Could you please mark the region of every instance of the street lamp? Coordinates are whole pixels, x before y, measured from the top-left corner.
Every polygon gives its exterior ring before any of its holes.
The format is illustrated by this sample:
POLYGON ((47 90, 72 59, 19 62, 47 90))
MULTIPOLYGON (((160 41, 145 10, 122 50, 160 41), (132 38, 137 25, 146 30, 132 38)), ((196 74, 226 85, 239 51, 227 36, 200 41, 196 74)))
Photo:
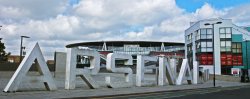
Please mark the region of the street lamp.
POLYGON ((214 43, 214 37, 215 39, 214 34, 214 25, 216 24, 220 24, 223 22, 218 21, 220 22, 212 23, 206 23, 204 24, 205 26, 212 25, 212 30, 213 34, 212 32, 213 36, 212 40, 213 42, 212 41, 213 47, 213 65, 214 63, 213 70, 213 77, 214 75, 213 79, 213 83, 214 87, 216 86, 215 83, 215 56, 214 43))
POLYGON ((247 78, 249 82, 249 72, 248 68, 249 70, 248 63, 248 40, 245 40, 246 46, 246 59, 247 71, 247 78))
POLYGON ((23 49, 26 48, 22 46, 23 38, 31 38, 27 36, 21 36, 21 40, 20 51, 20 61, 19 61, 21 64, 22 59, 23 49))
MULTIPOLYGON (((2 26, 3 25, 0 25, 0 31, 2 26)), ((0 43, 2 39, 3 38, 0 38, 0 43)))

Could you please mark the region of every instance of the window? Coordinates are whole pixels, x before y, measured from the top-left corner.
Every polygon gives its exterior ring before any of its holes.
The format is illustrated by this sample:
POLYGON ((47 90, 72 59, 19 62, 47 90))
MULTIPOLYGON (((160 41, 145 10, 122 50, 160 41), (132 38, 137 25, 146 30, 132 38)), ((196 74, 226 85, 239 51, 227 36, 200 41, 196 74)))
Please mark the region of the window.
POLYGON ((201 47, 206 47, 206 42, 201 42, 201 47))
POLYGON ((233 65, 236 66, 242 66, 243 65, 242 54, 233 54, 233 58, 232 62, 233 60, 233 65))
POLYGON ((220 28, 220 33, 226 33, 224 28, 220 28))
POLYGON ((207 29, 207 34, 212 34, 212 29, 207 29))
POLYGON ((220 34, 220 38, 231 38, 232 30, 232 28, 228 27, 224 27, 219 29, 220 34))
POLYGON ((199 40, 200 38, 200 30, 196 30, 198 31, 195 31, 196 35, 195 39, 196 38, 195 40, 199 40))
POLYGON ((212 46, 213 48, 212 41, 202 41, 201 44, 201 52, 212 52, 213 50, 213 49, 212 46))
POLYGON ((188 54, 191 54, 192 52, 192 44, 188 44, 187 46, 187 50, 188 54))
POLYGON ((242 53, 242 44, 240 43, 232 43, 232 52, 235 53, 242 53))
POLYGON ((206 34, 206 29, 201 29, 201 34, 203 34, 201 35, 206 34))
POLYGON ((205 29, 200 29, 200 37, 201 35, 200 39, 212 39, 213 38, 212 35, 213 37, 212 30, 211 28, 203 28, 205 29))
POLYGON ((201 43, 197 43, 195 44, 200 44, 200 48, 199 51, 204 52, 212 52, 213 50, 212 46, 213 48, 212 39, 213 38, 212 29, 210 28, 205 28, 198 30, 198 32, 200 36, 200 41, 199 42, 201 43))
POLYGON ((189 38, 192 42, 192 36, 193 34, 191 33, 189 38))
POLYGON ((219 33, 220 31, 220 40, 221 52, 231 52, 231 48, 232 44, 231 39, 232 41, 232 28, 228 27, 222 27, 224 28, 220 28, 219 33))
POLYGON ((192 33, 188 35, 187 36, 187 41, 190 42, 192 41, 192 33))
POLYGON ((221 52, 230 52, 231 50, 231 41, 221 41, 220 44, 221 48, 221 52))
POLYGON ((221 53, 221 65, 224 66, 232 66, 233 65, 232 58, 233 60, 233 55, 230 53, 221 53))
POLYGON ((206 39, 206 35, 201 35, 201 39, 206 39))
POLYGON ((198 54, 197 57, 197 61, 198 61, 200 65, 213 65, 213 54, 211 53, 200 53, 202 54, 198 54))
POLYGON ((207 39, 212 39, 213 37, 212 36, 214 35, 207 35, 207 39))
POLYGON ((207 47, 212 47, 212 42, 207 42, 207 47))
POLYGON ((214 50, 211 48, 207 48, 207 50, 206 48, 207 52, 212 52, 214 50))
POLYGON ((196 52, 200 52, 201 46, 200 42, 196 42, 196 52))
POLYGON ((226 32, 227 34, 231 34, 231 28, 226 28, 226 32))

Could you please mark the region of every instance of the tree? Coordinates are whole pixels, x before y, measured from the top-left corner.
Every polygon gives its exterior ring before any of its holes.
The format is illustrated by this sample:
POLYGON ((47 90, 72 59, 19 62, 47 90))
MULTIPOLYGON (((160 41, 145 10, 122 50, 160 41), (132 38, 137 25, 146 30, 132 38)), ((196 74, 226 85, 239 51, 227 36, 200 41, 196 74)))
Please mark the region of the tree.
POLYGON ((1 37, 0 40, 0 62, 6 62, 7 61, 7 57, 11 54, 10 53, 6 53, 5 51, 5 47, 4 43, 1 42, 1 37))

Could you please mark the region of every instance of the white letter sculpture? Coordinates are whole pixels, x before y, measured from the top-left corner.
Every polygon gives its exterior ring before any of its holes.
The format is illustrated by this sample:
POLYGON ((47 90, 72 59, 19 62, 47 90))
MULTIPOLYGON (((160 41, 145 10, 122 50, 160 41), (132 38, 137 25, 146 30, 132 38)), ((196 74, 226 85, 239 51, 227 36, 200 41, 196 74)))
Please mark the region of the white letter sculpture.
POLYGON ((192 82, 192 77, 189 65, 187 59, 183 59, 182 65, 180 71, 179 75, 176 81, 177 86, 178 85, 182 85, 182 82, 184 79, 187 80, 188 84, 191 84, 192 82), (187 74, 189 75, 186 75, 187 74))
POLYGON ((175 77, 169 64, 167 60, 166 61, 166 57, 162 56, 159 56, 159 78, 158 85, 162 85, 161 86, 165 85, 166 79, 167 77, 168 82, 170 85, 174 85, 175 83, 175 77))
POLYGON ((47 90, 56 90, 57 88, 55 84, 51 74, 46 63, 40 48, 38 43, 36 43, 33 49, 30 51, 28 53, 24 58, 23 60, 14 74, 8 83, 4 90, 4 92, 13 92, 17 91, 18 88, 21 82, 25 80, 34 80, 38 81, 43 82, 47 90), (39 71, 40 76, 36 77, 27 76, 26 73, 28 72, 34 61, 38 64, 36 66, 38 69, 38 73, 39 71), (35 60, 37 60, 36 62, 35 60))
POLYGON ((177 76, 177 68, 176 59, 170 59, 170 66, 173 74, 176 79, 177 76))
MULTIPOLYGON (((131 55, 123 54, 121 54, 111 53, 107 55, 106 69, 110 72, 117 73, 123 73, 125 74, 126 80, 124 81, 126 81, 128 85, 124 85, 123 88, 124 86, 129 87, 133 85, 132 78, 132 73, 133 73, 131 68, 116 68, 115 64, 116 66, 115 61, 116 59, 125 60, 125 65, 133 65, 133 60, 131 55)), ((108 77, 105 77, 106 83, 109 88, 113 88, 122 87, 121 85, 116 85, 112 82, 115 82, 112 80, 110 76, 106 76, 108 77)))
POLYGON ((136 86, 142 86, 144 79, 145 65, 145 61, 152 61, 157 62, 157 57, 153 57, 147 56, 137 55, 137 60, 136 75, 136 86))
POLYGON ((199 80, 199 69, 198 62, 197 61, 193 61, 193 84, 198 84, 199 80))
POLYGON ((84 49, 74 48, 69 48, 67 53, 66 70, 66 76, 65 85, 65 89, 75 89, 76 80, 76 76, 80 76, 85 82, 88 86, 88 87, 93 89, 95 88, 99 88, 99 87, 96 83, 92 78, 90 75, 90 74, 94 75, 98 73, 100 69, 100 56, 98 52, 93 50, 84 49), (79 69, 76 68, 77 60, 77 55, 88 56, 90 57, 90 66, 89 68, 79 69))

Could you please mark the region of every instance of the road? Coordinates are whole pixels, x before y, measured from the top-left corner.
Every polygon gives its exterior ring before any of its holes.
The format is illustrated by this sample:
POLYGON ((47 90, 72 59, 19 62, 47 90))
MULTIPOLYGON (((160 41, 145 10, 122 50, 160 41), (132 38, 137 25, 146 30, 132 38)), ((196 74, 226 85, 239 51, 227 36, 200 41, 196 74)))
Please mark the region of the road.
POLYGON ((127 99, 250 99, 250 86, 240 86, 238 87, 230 87, 224 88, 220 87, 214 88, 208 88, 191 90, 187 90, 171 91, 172 92, 166 91, 159 92, 141 93, 136 94, 120 95, 105 96, 91 97, 74 97, 74 99, 80 99, 84 98, 89 99, 127 99))

